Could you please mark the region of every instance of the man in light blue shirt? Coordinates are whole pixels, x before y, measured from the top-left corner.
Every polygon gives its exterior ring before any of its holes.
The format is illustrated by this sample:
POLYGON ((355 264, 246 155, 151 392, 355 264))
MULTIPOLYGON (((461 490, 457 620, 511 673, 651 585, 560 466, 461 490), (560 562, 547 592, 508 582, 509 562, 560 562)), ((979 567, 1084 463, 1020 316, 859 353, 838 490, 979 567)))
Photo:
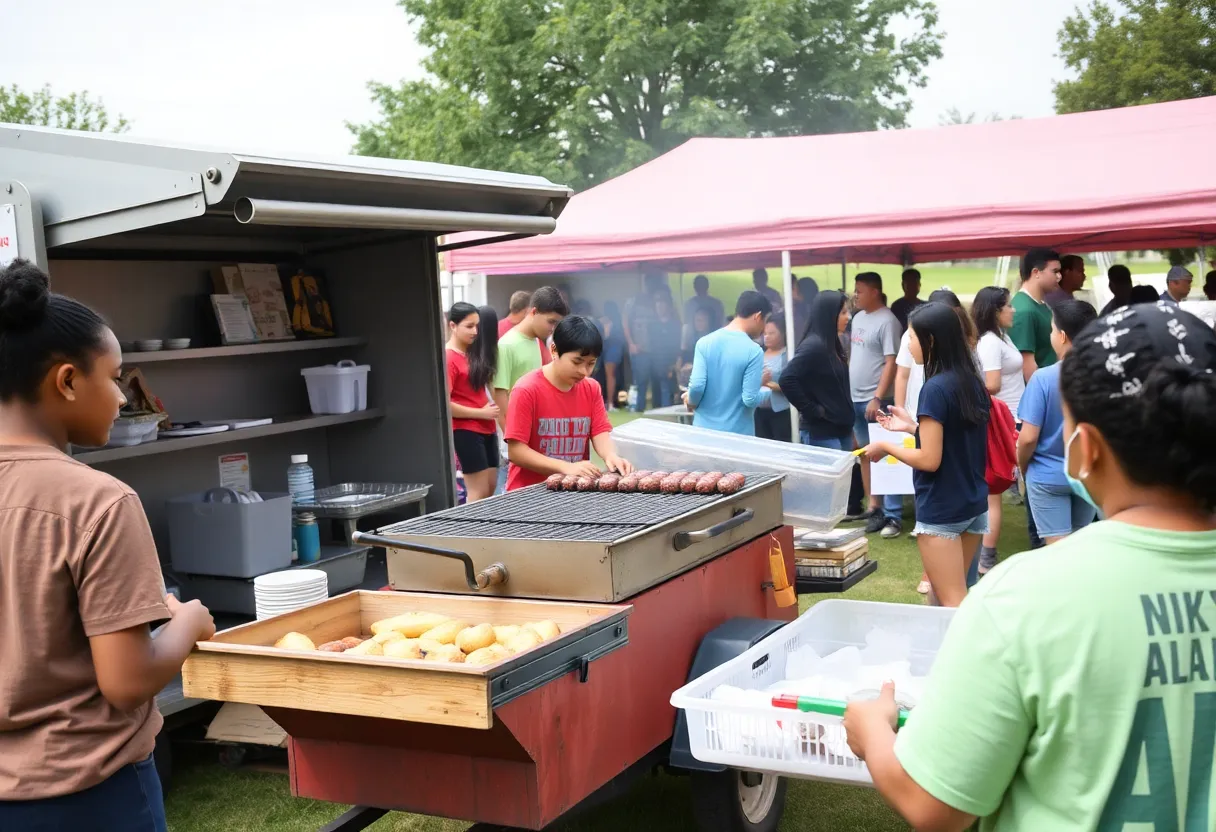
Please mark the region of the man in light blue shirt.
POLYGON ((755 435, 754 412, 762 397, 763 351, 755 341, 763 333, 766 320, 772 309, 770 301, 758 292, 744 291, 737 301, 734 319, 725 327, 701 338, 696 344, 688 391, 684 397, 685 402, 694 412, 694 426, 751 436, 755 435))

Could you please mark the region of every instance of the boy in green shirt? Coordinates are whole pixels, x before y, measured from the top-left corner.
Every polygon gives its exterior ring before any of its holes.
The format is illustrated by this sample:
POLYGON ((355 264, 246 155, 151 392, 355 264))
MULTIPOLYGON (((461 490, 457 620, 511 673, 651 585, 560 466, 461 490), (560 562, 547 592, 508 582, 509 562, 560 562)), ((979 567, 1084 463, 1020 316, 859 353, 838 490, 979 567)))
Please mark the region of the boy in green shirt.
POLYGON ((1044 297, 1059 286, 1061 274, 1060 254, 1052 250, 1043 248, 1029 249, 1022 259, 1020 267, 1022 288, 1012 299, 1011 304, 1014 310, 1014 320, 1008 334, 1015 347, 1023 354, 1023 377, 1027 382, 1036 369, 1049 366, 1057 361, 1051 342, 1052 313, 1044 297))
POLYGON ((1076 495, 1098 507, 1105 518, 1045 549, 1014 556, 995 567, 964 600, 947 633, 919 702, 896 735, 896 690, 888 683, 878 701, 849 704, 843 720, 851 749, 866 762, 879 794, 916 828, 960 831, 982 816, 981 829, 1050 832, 1147 830, 1187 832, 1216 829, 1216 446, 1210 440, 1210 415, 1216 402, 1216 332, 1188 312, 1147 304, 1124 308, 1087 325, 1063 361, 1059 375, 1066 441, 1064 471, 1076 495))

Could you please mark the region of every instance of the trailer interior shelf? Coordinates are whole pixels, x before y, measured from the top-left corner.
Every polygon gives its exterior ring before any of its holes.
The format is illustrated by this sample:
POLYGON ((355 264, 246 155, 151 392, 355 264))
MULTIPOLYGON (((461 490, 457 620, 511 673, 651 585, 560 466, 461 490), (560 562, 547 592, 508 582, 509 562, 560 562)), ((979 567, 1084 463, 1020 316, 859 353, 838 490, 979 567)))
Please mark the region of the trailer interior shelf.
POLYGON ((238 442, 245 440, 318 429, 381 418, 385 413, 381 407, 344 414, 281 418, 269 425, 228 431, 200 436, 174 439, 169 438, 130 447, 122 447, 83 452, 72 454, 75 460, 89 464, 94 464, 159 454, 188 449, 238 442))
POLYGON ((367 337, 336 337, 326 339, 304 340, 257 343, 216 347, 192 348, 181 350, 165 350, 150 352, 123 352, 123 362, 127 365, 134 365, 158 362, 204 359, 341 348, 366 346, 368 342, 367 337))

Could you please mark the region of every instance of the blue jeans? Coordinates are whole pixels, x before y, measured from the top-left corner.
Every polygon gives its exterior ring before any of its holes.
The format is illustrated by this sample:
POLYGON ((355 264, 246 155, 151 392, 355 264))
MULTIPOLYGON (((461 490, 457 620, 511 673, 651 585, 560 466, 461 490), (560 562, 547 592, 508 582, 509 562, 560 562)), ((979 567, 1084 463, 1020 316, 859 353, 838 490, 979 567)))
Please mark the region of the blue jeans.
MULTIPOLYGON (((870 443, 868 428, 869 422, 866 418, 865 413, 868 402, 853 402, 855 418, 854 427, 854 437, 859 447, 864 447, 870 443)), ((882 495, 881 500, 883 514, 887 519, 902 520, 903 504, 902 495, 882 495)), ((881 404, 887 408, 893 404, 893 400, 884 399, 881 404)))
POLYGON ((150 756, 141 762, 125 766, 103 782, 86 790, 58 797, 25 801, 0 801, 0 830, 19 830, 26 832, 167 832, 162 790, 153 760, 150 756))
POLYGON ((637 388, 637 400, 633 409, 639 413, 644 412, 647 408, 647 401, 652 371, 652 363, 650 354, 645 352, 639 352, 630 356, 630 363, 632 384, 637 388))
POLYGON ((809 446, 835 450, 846 452, 852 450, 849 439, 845 438, 811 438, 809 431, 801 430, 800 435, 801 443, 809 446))

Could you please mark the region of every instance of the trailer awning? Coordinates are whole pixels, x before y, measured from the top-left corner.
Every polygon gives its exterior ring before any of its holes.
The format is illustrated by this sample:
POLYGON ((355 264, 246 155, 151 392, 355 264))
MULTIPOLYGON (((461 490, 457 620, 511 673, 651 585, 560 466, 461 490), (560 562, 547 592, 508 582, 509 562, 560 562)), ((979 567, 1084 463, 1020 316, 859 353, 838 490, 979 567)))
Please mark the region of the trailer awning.
POLYGON ((781 251, 790 250, 794 265, 839 261, 913 263, 1021 253, 1030 245, 1048 244, 1076 252, 1196 246, 1216 240, 1216 156, 1209 151, 1216 128, 1216 96, 1194 100, 1054 117, 938 128, 785 138, 695 139, 639 168, 574 197, 553 235, 453 251, 448 256, 449 269, 494 274, 638 269, 639 263, 677 273, 778 265, 781 251))
POLYGON ((48 248, 117 246, 129 249, 157 237, 200 249, 235 245, 292 247, 307 242, 341 240, 355 230, 372 234, 408 230, 438 234, 465 229, 498 229, 509 232, 547 233, 569 200, 570 191, 543 178, 430 163, 365 157, 288 157, 193 147, 132 137, 0 124, 0 180, 23 183, 41 208, 48 248))

